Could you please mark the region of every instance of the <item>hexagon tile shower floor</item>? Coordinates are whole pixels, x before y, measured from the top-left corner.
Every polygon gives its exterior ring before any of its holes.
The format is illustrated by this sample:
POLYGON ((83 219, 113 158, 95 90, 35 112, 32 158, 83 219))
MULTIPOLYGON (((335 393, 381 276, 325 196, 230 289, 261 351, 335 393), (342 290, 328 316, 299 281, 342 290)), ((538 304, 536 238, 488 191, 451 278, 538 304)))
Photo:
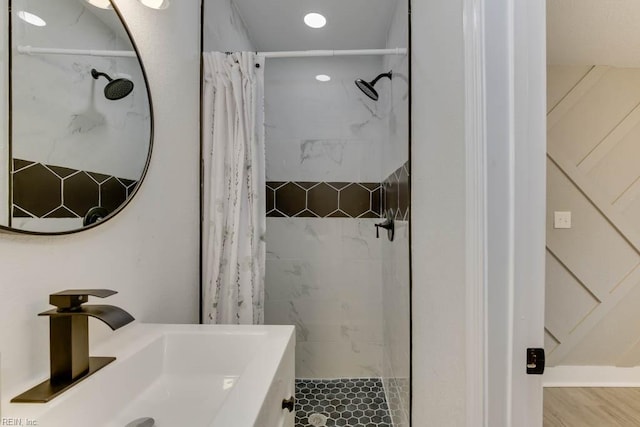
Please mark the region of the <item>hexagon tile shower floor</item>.
POLYGON ((324 427, 347 426, 370 427, 392 427, 391 419, 382 383, 379 378, 369 378, 365 379, 342 379, 326 380, 296 379, 296 410, 295 427, 324 427))

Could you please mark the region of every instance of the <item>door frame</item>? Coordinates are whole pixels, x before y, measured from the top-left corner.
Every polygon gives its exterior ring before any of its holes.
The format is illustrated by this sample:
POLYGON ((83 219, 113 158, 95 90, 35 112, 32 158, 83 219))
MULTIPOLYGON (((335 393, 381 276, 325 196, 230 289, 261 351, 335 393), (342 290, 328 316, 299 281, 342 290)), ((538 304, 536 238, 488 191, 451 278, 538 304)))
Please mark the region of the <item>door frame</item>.
POLYGON ((466 312, 467 426, 505 426, 532 427, 542 425, 542 382, 540 376, 525 375, 525 356, 527 347, 544 347, 544 266, 546 186, 546 13, 544 1, 521 2, 514 0, 463 0, 463 20, 465 71, 466 226, 466 312))

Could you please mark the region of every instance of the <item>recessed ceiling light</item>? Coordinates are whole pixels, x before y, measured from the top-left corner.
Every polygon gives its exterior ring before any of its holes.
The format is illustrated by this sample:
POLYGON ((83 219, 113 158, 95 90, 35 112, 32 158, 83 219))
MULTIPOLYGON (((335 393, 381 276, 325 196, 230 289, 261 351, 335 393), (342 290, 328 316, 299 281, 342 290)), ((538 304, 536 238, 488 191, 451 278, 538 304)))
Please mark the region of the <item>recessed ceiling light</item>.
POLYGON ((321 82, 327 82, 331 80, 331 77, 328 75, 322 74, 318 74, 320 75, 316 75, 315 79, 321 82))
POLYGON ((43 27, 41 26, 46 26, 46 22, 43 19, 36 15, 25 11, 18 11, 17 16, 24 21, 32 25, 43 27))
POLYGON ((321 28, 325 26, 326 24, 326 19, 323 15, 313 12, 315 13, 309 13, 304 17, 304 21, 306 25, 312 28, 321 28))
POLYGON ((168 7, 169 5, 169 0, 139 0, 142 4, 150 8, 157 9, 164 9, 168 7))
POLYGON ((88 3, 96 7, 104 9, 110 9, 113 7, 112 6, 109 0, 86 0, 88 3))

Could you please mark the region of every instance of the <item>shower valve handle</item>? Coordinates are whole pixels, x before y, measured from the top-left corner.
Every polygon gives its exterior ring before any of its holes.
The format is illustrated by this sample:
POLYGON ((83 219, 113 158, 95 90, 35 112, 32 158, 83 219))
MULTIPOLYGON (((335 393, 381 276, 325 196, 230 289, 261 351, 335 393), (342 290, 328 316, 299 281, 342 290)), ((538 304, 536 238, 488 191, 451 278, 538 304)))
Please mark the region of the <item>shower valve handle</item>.
POLYGON ((379 229, 382 228, 387 230, 388 232, 393 233, 394 231, 394 221, 391 219, 386 219, 385 221, 379 224, 375 224, 376 230, 376 238, 379 238, 379 229))

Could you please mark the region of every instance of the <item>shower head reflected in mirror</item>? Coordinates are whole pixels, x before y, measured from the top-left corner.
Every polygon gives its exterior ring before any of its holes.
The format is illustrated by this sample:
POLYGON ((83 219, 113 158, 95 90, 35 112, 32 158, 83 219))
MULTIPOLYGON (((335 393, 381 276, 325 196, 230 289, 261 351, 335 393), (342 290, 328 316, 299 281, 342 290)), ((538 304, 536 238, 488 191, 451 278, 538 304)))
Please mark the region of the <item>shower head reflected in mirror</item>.
POLYGON ((104 94, 107 99, 112 100, 118 100, 123 98, 127 96, 133 90, 134 86, 133 82, 129 79, 123 78, 112 79, 110 76, 105 73, 97 71, 96 69, 92 69, 91 72, 92 77, 97 80, 101 76, 105 77, 109 81, 104 89, 104 94))
POLYGON ((392 80, 392 70, 387 73, 383 73, 379 75, 370 82, 360 79, 355 80, 355 84, 363 93, 376 102, 379 98, 378 92, 374 88, 375 85, 381 78, 386 77, 392 80))

